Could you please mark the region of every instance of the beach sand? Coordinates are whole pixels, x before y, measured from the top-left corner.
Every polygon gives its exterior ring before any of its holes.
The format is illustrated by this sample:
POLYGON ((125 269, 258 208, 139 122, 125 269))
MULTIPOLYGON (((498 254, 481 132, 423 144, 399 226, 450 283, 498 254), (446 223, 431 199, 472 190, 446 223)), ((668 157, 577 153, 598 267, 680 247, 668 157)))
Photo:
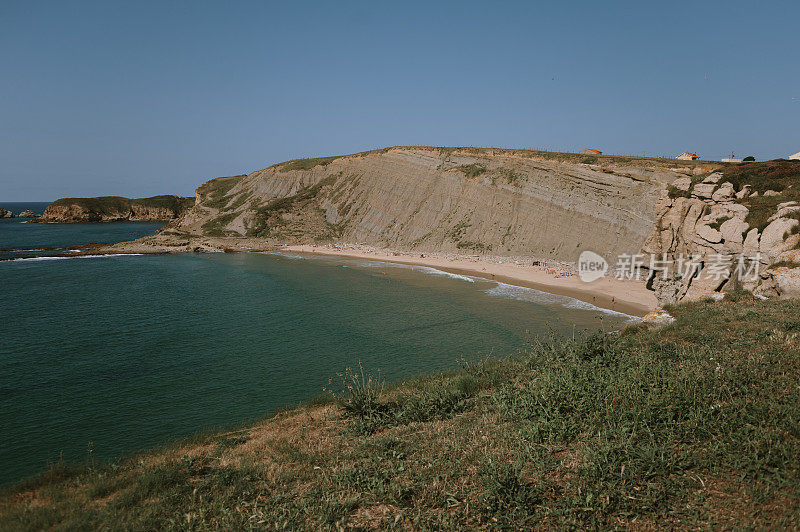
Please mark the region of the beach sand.
POLYGON ((653 291, 647 290, 643 281, 628 281, 607 277, 588 283, 581 281, 574 271, 565 266, 524 264, 520 261, 501 259, 491 260, 448 255, 395 252, 359 246, 339 246, 286 245, 277 251, 346 257, 430 267, 453 273, 481 277, 509 284, 537 289, 549 293, 567 296, 604 308, 640 317, 659 307, 653 291))
POLYGON ((282 244, 273 240, 250 238, 208 237, 175 237, 159 235, 111 245, 91 245, 81 253, 171 253, 191 251, 208 252, 251 252, 266 251, 337 256, 430 267, 457 274, 477 276, 513 285, 528 287, 554 294, 568 296, 604 308, 640 317, 659 307, 654 293, 646 289, 644 281, 630 280, 621 280, 608 276, 589 283, 580 280, 574 268, 570 265, 553 261, 538 261, 529 257, 500 257, 470 256, 449 253, 407 252, 354 244, 300 245, 282 244))

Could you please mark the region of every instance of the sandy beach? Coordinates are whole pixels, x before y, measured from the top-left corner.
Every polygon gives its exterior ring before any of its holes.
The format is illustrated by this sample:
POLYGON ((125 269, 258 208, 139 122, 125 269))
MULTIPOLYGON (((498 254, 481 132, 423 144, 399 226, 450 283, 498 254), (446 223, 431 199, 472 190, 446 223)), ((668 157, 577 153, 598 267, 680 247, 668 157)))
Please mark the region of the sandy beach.
POLYGON ((251 238, 225 238, 221 237, 183 238, 160 235, 107 246, 91 246, 81 253, 171 253, 191 251, 200 252, 250 252, 267 251, 336 256, 430 267, 458 274, 476 276, 509 284, 537 289, 549 293, 571 297, 604 308, 640 317, 659 307, 654 293, 646 289, 644 281, 628 281, 607 277, 588 283, 581 281, 572 266, 554 261, 539 261, 526 257, 473 257, 448 253, 408 252, 354 244, 302 245, 281 244, 277 242, 251 238))
POLYGON ((360 246, 339 246, 286 245, 278 249, 287 252, 347 257, 430 267, 453 273, 477 276, 519 286, 523 286, 555 294, 567 296, 604 308, 640 317, 657 308, 657 301, 652 291, 647 290, 643 281, 625 281, 607 277, 588 283, 581 281, 573 270, 565 266, 524 264, 520 261, 502 259, 492 260, 423 253, 406 253, 389 251, 360 246))

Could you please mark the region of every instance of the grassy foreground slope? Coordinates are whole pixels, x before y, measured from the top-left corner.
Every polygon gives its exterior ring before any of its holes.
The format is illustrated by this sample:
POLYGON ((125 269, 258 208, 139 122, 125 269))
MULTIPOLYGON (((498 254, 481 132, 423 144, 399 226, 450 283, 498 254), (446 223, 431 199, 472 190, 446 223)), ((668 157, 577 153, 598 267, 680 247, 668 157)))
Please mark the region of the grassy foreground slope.
POLYGON ((116 464, 75 468, 57 466, 0 497, 0 525, 6 529, 77 528, 298 528, 383 527, 390 528, 515 527, 754 527, 799 528, 800 520, 800 301, 760 301, 741 291, 720 302, 702 301, 672 307, 677 322, 657 332, 634 326, 615 336, 599 334, 584 340, 534 344, 521 357, 466 365, 454 373, 424 377, 384 389, 349 371, 338 402, 318 402, 286 412, 242 430, 203 436, 116 464))

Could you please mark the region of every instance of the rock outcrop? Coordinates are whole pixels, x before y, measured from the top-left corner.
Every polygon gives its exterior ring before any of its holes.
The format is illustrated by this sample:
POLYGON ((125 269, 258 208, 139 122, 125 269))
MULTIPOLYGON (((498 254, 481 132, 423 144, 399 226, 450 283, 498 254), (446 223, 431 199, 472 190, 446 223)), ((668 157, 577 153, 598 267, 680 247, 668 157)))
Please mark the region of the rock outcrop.
POLYGON ((31 210, 22 210, 17 216, 17 217, 22 218, 34 218, 39 217, 31 210))
POLYGON ((181 216, 191 207, 194 202, 192 198, 184 198, 176 196, 166 195, 148 198, 132 199, 122 197, 70 198, 59 199, 48 206, 39 221, 46 223, 109 222, 120 221, 171 221, 181 216))
POLYGON ((723 168, 706 176, 703 180, 679 179, 660 197, 653 229, 641 249, 651 264, 654 258, 673 264, 692 258, 695 267, 648 272, 656 295, 663 304, 674 302, 684 297, 695 298, 704 297, 720 290, 742 287, 763 295, 800 296, 800 284, 790 272, 800 264, 795 257, 800 241, 800 165, 789 161, 767 161, 723 168), (784 265, 779 271, 773 267, 779 264, 784 265))
POLYGON ((0 208, 0 218, 10 218, 14 217, 13 213, 1 207, 0 208))

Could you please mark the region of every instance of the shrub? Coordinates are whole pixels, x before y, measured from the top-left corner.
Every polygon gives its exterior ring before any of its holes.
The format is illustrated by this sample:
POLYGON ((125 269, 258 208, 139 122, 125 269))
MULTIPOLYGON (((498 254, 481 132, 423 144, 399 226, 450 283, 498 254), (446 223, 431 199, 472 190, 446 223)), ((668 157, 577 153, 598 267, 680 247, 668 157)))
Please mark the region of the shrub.
POLYGON ((672 185, 668 185, 667 189, 669 198, 674 199, 680 197, 687 197, 687 198, 691 196, 690 190, 683 190, 676 187, 672 185))
POLYGON ((733 218, 732 216, 724 216, 719 218, 712 223, 708 224, 709 227, 713 229, 718 230, 720 229, 722 224, 727 221, 733 218))
POLYGON ((329 379, 329 386, 326 390, 334 397, 336 401, 348 415, 357 417, 368 418, 383 414, 386 409, 386 405, 381 403, 381 399, 385 385, 385 381, 379 377, 375 377, 365 372, 363 365, 359 360, 357 372, 348 366, 342 373, 336 373, 339 378, 338 388, 333 388, 334 384, 333 379, 329 379))
POLYGON ((455 167, 455 169, 460 171, 468 178, 475 178, 484 173, 487 172, 487 168, 482 164, 477 163, 473 163, 468 165, 463 165, 455 167))

